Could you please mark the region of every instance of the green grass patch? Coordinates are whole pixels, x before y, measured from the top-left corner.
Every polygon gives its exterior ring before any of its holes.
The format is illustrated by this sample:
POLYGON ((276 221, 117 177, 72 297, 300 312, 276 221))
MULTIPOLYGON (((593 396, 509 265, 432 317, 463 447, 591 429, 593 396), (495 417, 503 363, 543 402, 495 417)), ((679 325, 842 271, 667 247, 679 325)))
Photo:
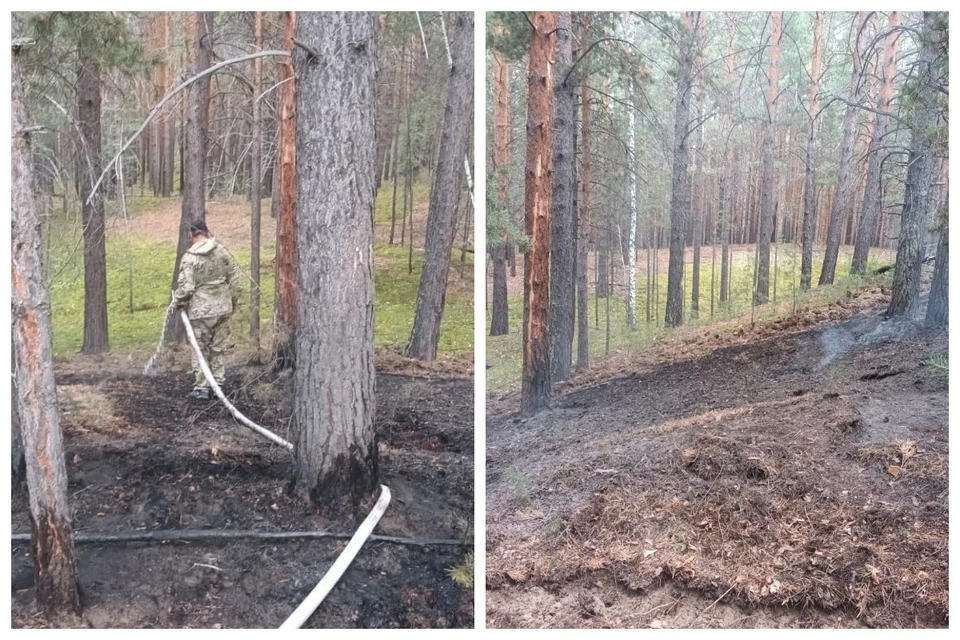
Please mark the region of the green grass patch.
MULTIPOLYGON (((378 192, 375 207, 375 225, 389 227, 393 215, 393 182, 389 181, 382 184, 378 192)), ((430 185, 425 180, 412 184, 414 207, 421 206, 429 200, 430 194, 430 185)), ((401 182, 397 185, 396 200, 396 235, 399 240, 400 229, 403 213, 403 200, 404 186, 401 175, 401 182)))
MULTIPOLYGON (((137 239, 134 226, 129 239, 120 225, 108 232, 107 257, 108 319, 111 350, 116 353, 152 350, 158 341, 166 308, 169 303, 176 247, 174 243, 149 242, 137 239)), ((82 346, 84 290, 79 227, 72 211, 48 221, 45 247, 50 285, 55 356, 62 357, 77 353, 82 346)), ((377 245, 375 249, 375 341, 380 346, 402 347, 411 331, 421 268, 422 251, 414 250, 413 273, 407 271, 407 247, 377 245)), ((473 297, 452 287, 448 291, 442 324, 439 352, 448 355, 472 355, 473 341, 473 297)), ((268 263, 261 271, 261 328, 267 336, 272 320, 274 296, 273 256, 275 249, 272 244, 262 248, 261 264, 268 263)), ((249 346, 249 292, 252 282, 246 278, 241 306, 232 319, 233 341, 239 346, 249 346)), ((250 252, 248 247, 229 247, 245 274, 249 274, 250 252)), ((131 198, 128 203, 137 202, 137 215, 150 215, 147 206, 159 207, 161 199, 131 198)), ((472 283, 473 255, 468 253, 469 275, 472 283)), ((454 265, 459 261, 459 249, 454 250, 454 265)), ((451 271, 451 280, 458 276, 451 271)))
MULTIPOLYGON (((800 254, 791 246, 782 246, 779 253, 775 297, 773 279, 770 285, 770 301, 776 303, 752 308, 754 269, 753 255, 735 254, 731 266, 730 301, 719 304, 720 254, 718 249, 715 270, 709 262, 701 265, 699 317, 694 318, 691 311, 692 269, 690 263, 685 266, 685 321, 687 325, 706 326, 715 321, 726 320, 743 313, 753 313, 756 320, 767 319, 783 313, 785 303, 788 313, 808 306, 814 293, 819 304, 832 302, 863 286, 868 279, 858 276, 849 276, 850 255, 840 255, 838 262, 835 283, 832 287, 815 287, 813 292, 800 291, 800 254)), ((663 325, 667 292, 667 273, 661 273, 655 282, 659 295, 651 295, 651 320, 647 321, 646 279, 637 277, 637 327, 632 330, 628 327, 625 293, 620 286, 609 299, 610 342, 608 351, 606 336, 607 299, 588 295, 589 343, 591 363, 609 354, 627 349, 640 348, 670 332, 663 325)), ((522 295, 508 297, 510 313, 510 330, 507 335, 493 337, 488 335, 486 341, 486 362, 491 368, 486 371, 487 391, 500 392, 519 387, 522 364, 522 295)), ((822 254, 814 256, 812 282, 817 283, 822 264, 822 254)), ((873 258, 868 264, 867 273, 872 272, 881 263, 873 258)), ((645 265, 645 253, 641 251, 639 268, 645 265)), ((491 311, 487 308, 487 328, 491 319, 491 311)), ((705 248, 703 256, 709 259, 709 248, 705 248)), ((574 336, 574 360, 577 340, 574 336)))

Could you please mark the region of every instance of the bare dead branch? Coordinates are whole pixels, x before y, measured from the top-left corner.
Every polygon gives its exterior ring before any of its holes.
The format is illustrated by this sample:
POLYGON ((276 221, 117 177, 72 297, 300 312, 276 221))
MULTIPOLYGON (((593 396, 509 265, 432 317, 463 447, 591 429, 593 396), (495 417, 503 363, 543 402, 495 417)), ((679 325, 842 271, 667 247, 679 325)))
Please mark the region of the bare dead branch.
POLYGON ((212 66, 188 79, 170 91, 152 108, 150 113, 135 133, 123 144, 118 152, 104 168, 100 176, 94 185, 87 200, 88 205, 92 200, 104 178, 120 157, 142 133, 157 114, 168 101, 188 86, 199 79, 211 74, 224 67, 243 62, 256 58, 273 56, 288 57, 292 54, 288 51, 270 50, 255 53, 227 60, 212 66))

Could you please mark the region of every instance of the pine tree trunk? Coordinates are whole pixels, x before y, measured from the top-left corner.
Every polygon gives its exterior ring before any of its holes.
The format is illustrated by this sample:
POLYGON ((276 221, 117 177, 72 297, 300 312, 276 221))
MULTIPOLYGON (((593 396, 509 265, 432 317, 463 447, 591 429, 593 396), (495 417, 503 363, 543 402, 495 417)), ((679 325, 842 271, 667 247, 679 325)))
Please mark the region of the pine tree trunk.
MULTIPOLYGON (((12 415, 11 428, 11 447, 12 469, 12 480, 15 484, 25 479, 26 466, 25 465, 25 455, 20 420, 20 416, 16 398, 20 397, 17 385, 16 376, 12 376, 11 381, 12 386, 11 390, 14 400, 11 404, 12 415)), ((11 354, 15 354, 15 343, 11 342, 11 354)))
MULTIPOLYGON (((40 224, 34 193, 33 157, 25 95, 20 63, 21 47, 17 40, 21 28, 19 15, 13 15, 12 81, 12 179, 11 183, 12 203, 12 313, 13 409, 22 439, 29 500, 36 601, 40 612, 55 626, 75 626, 81 613, 76 563, 71 535, 71 522, 67 494, 67 478, 54 375, 49 296, 41 257, 40 224)), ((84 180, 87 190, 91 182, 84 180)), ((91 70, 87 65, 84 76, 91 70)))
MULTIPOLYGON (((205 220, 205 205, 206 157, 210 94, 210 76, 206 76, 186 87, 184 130, 186 141, 182 160, 183 164, 182 185, 183 197, 177 250, 172 280, 171 289, 175 289, 181 260, 189 244, 189 225, 191 221, 205 220)), ((184 16, 185 38, 186 74, 190 78, 211 65, 212 44, 209 32, 214 20, 212 12, 190 12, 184 16)), ((178 314, 170 314, 164 329, 165 342, 169 344, 181 341, 185 334, 178 314)))
POLYGON ((770 276, 770 247, 771 237, 774 231, 775 202, 774 165, 774 155, 776 120, 776 103, 779 91, 780 59, 780 44, 782 29, 782 12, 772 12, 772 27, 768 73, 768 84, 766 100, 767 117, 764 135, 761 204, 758 246, 757 284, 754 299, 755 304, 764 304, 769 300, 770 276))
POLYGON ((570 12, 557 12, 554 97, 553 173, 551 203, 550 284, 548 334, 550 345, 551 380, 555 383, 569 378, 572 364, 572 346, 574 330, 575 238, 574 192, 576 187, 574 138, 575 128, 575 77, 566 75, 572 66, 572 21, 570 12))
POLYGON ((523 368, 521 394, 521 414, 530 416, 548 407, 551 389, 548 332, 550 237, 550 222, 553 168, 553 73, 554 37, 558 18, 553 12, 534 12, 532 16, 532 25, 529 52, 527 107, 527 137, 525 171, 525 230, 530 240, 530 245, 524 256, 523 368))
POLYGON ((887 317, 902 315, 912 316, 918 311, 920 300, 920 285, 924 238, 930 218, 933 201, 933 185, 936 173, 936 158, 932 149, 932 137, 938 124, 938 116, 935 103, 937 91, 936 82, 937 71, 934 67, 937 46, 942 44, 933 41, 934 35, 932 24, 935 17, 933 12, 924 12, 921 34, 922 39, 916 64, 918 89, 916 98, 920 106, 911 127, 912 133, 897 254, 891 293, 891 300, 886 313, 887 317))
MULTIPOLYGON (((293 336, 298 327, 297 318, 298 239, 300 235, 297 228, 298 178, 297 145, 297 83, 290 79, 295 77, 292 60, 283 63, 283 77, 285 81, 281 88, 280 129, 280 183, 276 230, 275 291, 274 315, 276 328, 276 339, 274 359, 277 368, 286 368, 293 364, 294 358, 292 351, 296 342, 293 336)), ((284 12, 283 49, 293 51, 298 17, 296 12, 284 12)))
MULTIPOLYGON (((175 119, 172 110, 168 110, 165 117, 164 154, 163 182, 160 194, 164 197, 170 197, 173 193, 175 162, 175 146, 176 134, 175 119)), ((172 37, 171 12, 163 12, 163 42, 164 48, 162 69, 164 76, 163 80, 164 94, 171 89, 173 80, 173 73, 170 61, 173 44, 172 37)))
MULTIPOLYGON (((508 169, 510 161, 511 112, 510 97, 510 64, 497 50, 492 51, 493 75, 494 164, 491 179, 496 180, 497 194, 497 205, 506 212, 508 208, 508 169)), ((508 237, 488 239, 492 264, 491 336, 506 335, 509 331, 509 317, 507 281, 508 237)))
POLYGON ((636 116, 632 105, 636 103, 635 80, 631 77, 628 82, 628 93, 631 103, 628 116, 627 179, 627 197, 629 204, 629 226, 627 248, 627 280, 626 303, 626 317, 628 329, 636 329, 636 240, 639 192, 638 187, 637 173, 639 169, 637 159, 636 126, 636 116))
MULTIPOLYGON (((721 266, 719 300, 721 304, 726 303, 729 297, 730 253, 730 241, 732 229, 735 172, 734 168, 737 157, 735 151, 733 110, 734 104, 732 98, 726 107, 729 112, 722 116, 723 125, 722 130, 727 137, 723 152, 724 166, 720 179, 719 191, 720 215, 719 231, 721 236, 721 266)), ((736 34, 734 15, 727 13, 727 56, 725 62, 726 81, 732 85, 736 80, 735 38, 736 34)))
POLYGON ((816 187, 818 137, 819 133, 820 85, 822 73, 824 11, 815 12, 812 52, 810 95, 808 108, 809 120, 805 162, 803 206, 804 210, 801 240, 801 270, 800 285, 802 291, 810 290, 812 275, 813 247, 816 231, 817 208, 816 187))
POLYGON ((103 187, 96 193, 91 202, 87 202, 94 184, 101 172, 101 84, 99 64, 86 47, 80 45, 77 75, 77 102, 78 124, 82 157, 78 158, 79 167, 84 268, 84 325, 81 352, 88 355, 109 352, 106 265, 106 241, 103 187))
POLYGON ((684 235, 689 205, 689 182, 687 170, 689 152, 688 135, 693 61, 694 57, 693 44, 696 38, 694 21, 699 22, 699 17, 692 12, 683 12, 681 20, 685 40, 681 47, 677 73, 674 128, 674 155, 672 169, 672 188, 670 214, 670 235, 667 296, 665 316, 665 324, 670 327, 683 325, 684 235))
MULTIPOLYGON (((584 72, 581 83, 582 124, 580 183, 581 192, 578 211, 577 270, 576 292, 577 296, 577 357, 576 372, 582 372, 589 368, 588 286, 588 253, 591 242, 591 147, 591 93, 589 85, 589 75, 584 72)), ((585 22, 583 30, 584 34, 589 33, 589 22, 585 22)))
POLYGON ((940 226, 938 243, 933 278, 931 285, 924 324, 928 328, 947 327, 949 306, 948 301, 948 226, 946 220, 946 213, 949 205, 945 203, 943 216, 944 220, 940 226))
MULTIPOLYGON (((699 124, 697 145, 694 149, 694 164, 693 179, 691 183, 691 196, 692 238, 693 250, 691 290, 691 317, 696 320, 699 316, 700 282, 700 267, 703 215, 704 203, 702 190, 703 180, 704 133, 702 124, 699 124), (698 184, 701 191, 698 198, 693 198, 693 193, 698 184)), ((697 114, 698 122, 703 116, 703 88, 701 92, 697 114)))
POLYGON ((603 246, 597 249, 597 275, 598 281, 596 287, 596 296, 604 298, 609 297, 611 289, 609 279, 608 258, 608 251, 607 240, 605 237, 603 246))
POLYGON ((321 64, 299 46, 294 52, 293 64, 297 79, 297 113, 296 134, 298 201, 304 205, 297 222, 300 267, 298 280, 296 358, 294 377, 294 421, 296 428, 297 487, 325 512, 357 514, 380 485, 375 430, 375 380, 373 330, 374 289, 372 255, 376 173, 376 139, 375 119, 378 53, 378 19, 375 13, 305 12, 298 14, 296 37, 320 55, 321 64))
POLYGON ((447 98, 427 222, 424 256, 411 335, 405 349, 405 356, 430 362, 436 360, 452 250, 455 237, 457 203, 464 177, 463 161, 468 148, 468 138, 471 130, 470 121, 473 110, 473 38, 474 12, 457 12, 452 15, 451 49, 454 58, 447 85, 447 98))
POLYGON ((889 25, 884 47, 882 69, 882 83, 876 108, 879 113, 875 114, 874 130, 868 154, 868 164, 864 195, 851 267, 851 274, 863 274, 866 269, 870 246, 874 239, 876 223, 882 205, 881 196, 881 170, 884 139, 889 123, 889 117, 883 114, 891 109, 894 89, 894 78, 896 71, 897 44, 899 40, 899 12, 892 11, 889 17, 889 25))
POLYGON ((505 335, 509 333, 509 311, 506 303, 507 297, 507 246, 502 243, 492 248, 491 254, 493 287, 492 285, 492 305, 490 335, 494 336, 505 335))
MULTIPOLYGON (((162 156, 164 148, 165 130, 166 121, 160 116, 154 120, 150 127, 149 134, 150 162, 149 160, 151 189, 153 197, 159 197, 162 183, 163 160, 162 156)), ((147 36, 148 52, 157 57, 161 56, 163 32, 163 13, 158 12, 151 14, 147 27, 147 36)), ((154 104, 160 101, 164 95, 162 62, 152 68, 151 77, 152 100, 154 104)))
POLYGON ((406 39, 402 43, 400 58, 396 75, 396 96, 394 114, 395 123, 393 137, 393 148, 391 152, 391 168, 390 172, 392 180, 391 221, 389 244, 393 246, 395 239, 395 230, 398 180, 397 171, 398 142, 400 130, 402 101, 405 96, 401 90, 405 83, 406 39))
MULTIPOLYGON (((260 294, 261 206, 262 202, 261 187, 262 136, 261 101, 257 99, 262 91, 262 57, 253 60, 253 92, 252 137, 250 164, 251 235, 251 274, 253 279, 250 295, 250 333, 257 358, 259 357, 260 343, 260 294)), ((263 13, 258 11, 254 13, 254 45, 256 52, 263 49, 263 13)))
POLYGON ((833 283, 836 269, 845 214, 851 205, 852 165, 854 152, 857 116, 859 109, 855 105, 859 100, 862 70, 861 34, 865 27, 868 12, 858 12, 854 25, 854 62, 848 92, 848 103, 843 120, 843 133, 836 190, 830 213, 823 264, 818 282, 820 286, 833 283))

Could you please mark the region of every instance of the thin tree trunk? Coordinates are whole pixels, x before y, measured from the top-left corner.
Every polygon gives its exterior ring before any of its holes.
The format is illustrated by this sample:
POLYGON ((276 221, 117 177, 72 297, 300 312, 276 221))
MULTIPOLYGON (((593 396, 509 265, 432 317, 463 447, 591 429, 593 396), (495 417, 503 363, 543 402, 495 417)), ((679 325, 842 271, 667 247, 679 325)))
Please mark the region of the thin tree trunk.
POLYGON ((877 101, 873 132, 868 153, 868 164, 861 211, 851 266, 851 274, 863 274, 866 269, 870 246, 874 237, 876 222, 882 205, 881 196, 881 169, 884 141, 890 118, 884 114, 890 110, 892 103, 896 65, 899 19, 899 12, 894 11, 889 14, 889 24, 883 52, 882 75, 882 82, 877 101))
POLYGON ((532 27, 529 48, 527 135, 525 177, 525 229, 531 244, 524 256, 523 369, 521 395, 521 415, 532 415, 548 407, 551 387, 548 335, 550 228, 551 198, 553 171, 553 87, 554 83, 552 59, 555 49, 553 42, 557 21, 556 13, 535 11, 532 15, 532 27))
MULTIPOLYGON (((250 295, 250 333, 257 360, 259 358, 260 344, 260 293, 261 205, 262 201, 261 188, 262 135, 261 101, 257 99, 262 90, 262 58, 255 58, 253 62, 253 111, 251 157, 250 163, 251 229, 251 274, 253 280, 250 295)), ((258 11, 254 13, 254 46, 257 51, 261 50, 263 45, 263 13, 258 11)))
POLYGON ((608 238, 605 238, 603 246, 598 249, 598 262, 597 271, 599 279, 596 288, 596 296, 605 298, 611 296, 611 291, 609 271, 608 267, 609 249, 607 242, 608 238))
POLYGON ((413 75, 415 74, 413 56, 408 64, 407 81, 407 94, 408 98, 406 108, 405 138, 404 153, 405 157, 404 168, 404 175, 403 212, 401 236, 401 246, 403 245, 407 227, 408 215, 409 217, 408 273, 412 273, 413 229, 412 168, 411 122, 412 98, 414 88, 413 75))
POLYGON ((392 180, 391 223, 389 241, 390 246, 394 244, 395 236, 396 208, 396 201, 398 181, 397 170, 397 141, 399 134, 401 119, 401 104, 404 97, 401 87, 404 85, 404 77, 406 54, 406 40, 403 40, 401 50, 400 62, 398 63, 397 78, 397 86, 394 112, 395 124, 393 138, 393 150, 391 153, 392 170, 391 168, 392 180))
POLYGON ((101 84, 99 63, 81 43, 77 74, 77 103, 79 142, 82 158, 78 158, 80 189, 84 268, 84 324, 81 352, 88 355, 109 352, 106 262, 106 239, 103 194, 98 192, 91 202, 87 203, 94 183, 101 173, 101 84))
MULTIPOLYGON (((182 188, 183 192, 177 251, 170 288, 175 290, 182 258, 189 245, 189 225, 191 221, 205 220, 205 202, 206 158, 210 94, 210 76, 205 76, 186 87, 184 128, 186 141, 183 156, 182 188)), ((185 29, 185 49, 187 76, 193 76, 209 67, 211 63, 212 42, 209 35, 213 20, 213 12, 191 12, 184 15, 185 29)), ((184 338, 184 331, 178 314, 169 314, 163 334, 168 345, 180 341, 184 338)))
MULTIPOLYGON (((588 252, 591 242, 591 154, 590 150, 591 138, 591 93, 589 85, 589 74, 584 73, 581 82, 582 123, 580 183, 581 192, 579 200, 577 254, 577 357, 576 372, 586 371, 589 367, 588 285, 588 252)), ((583 30, 584 34, 589 33, 589 17, 586 17, 583 30)))
MULTIPOLYGON (((293 335, 298 329, 297 319, 298 239, 300 235, 297 228, 298 178, 297 147, 297 104, 296 85, 292 60, 286 60, 283 65, 283 78, 286 82, 281 86, 280 131, 280 185, 276 232, 275 285, 275 301, 274 310, 276 333, 276 342, 274 359, 278 368, 286 368, 293 364, 296 355, 291 352, 296 342, 293 335)), ((298 16, 296 12, 284 12, 283 49, 293 51, 298 16)))
MULTIPOLYGON (((693 249, 691 293, 691 317, 696 320, 699 316, 700 282, 700 264, 704 201, 702 192, 703 181, 704 132, 702 122, 698 127, 699 138, 694 149, 694 169, 691 190, 692 239, 693 249), (699 184, 700 192, 698 199, 693 199, 693 190, 699 184)), ((697 113, 698 121, 702 119, 704 94, 702 87, 697 113)))
POLYGON ((629 98, 631 103, 628 107, 628 142, 627 159, 628 183, 629 219, 629 234, 627 246, 627 256, 628 270, 626 300, 626 314, 627 326, 632 330, 636 328, 636 238, 639 194, 637 176, 638 171, 636 133, 636 116, 632 105, 636 103, 635 80, 631 77, 628 83, 629 98))
POLYGON ((694 12, 683 12, 681 19, 684 42, 680 46, 680 59, 677 72, 674 129, 674 155, 672 169, 672 190, 670 212, 670 240, 667 299, 664 323, 671 328, 683 325, 684 232, 689 205, 689 180, 687 174, 689 149, 687 144, 694 51, 696 32, 695 21, 699 24, 699 15, 694 12))
MULTIPOLYGON (((12 320, 13 402, 23 446, 29 501, 36 602, 40 611, 54 625, 75 626, 81 613, 76 563, 71 535, 71 521, 67 495, 67 476, 59 418, 54 373, 49 297, 41 256, 40 224, 34 192, 33 156, 23 80, 21 74, 20 17, 15 13, 13 17, 12 78, 12 179, 11 183, 12 203, 12 320)), ((96 176, 83 181, 89 187, 96 176)))
MULTIPOLYGON (((510 95, 510 64, 503 55, 495 49, 492 53, 493 78, 494 161, 492 179, 496 180, 497 194, 497 204, 504 212, 504 218, 508 217, 508 169, 510 161, 511 114, 510 95)), ((488 239, 492 264, 492 278, 491 323, 490 336, 506 335, 509 331, 509 316, 507 279, 508 246, 509 240, 507 236, 500 238, 492 238, 488 239)))
POLYGON ((769 300, 770 276, 770 248, 771 236, 774 232, 775 201, 774 166, 774 154, 776 123, 776 110, 779 91, 780 61, 780 44, 782 29, 782 12, 772 12, 772 27, 768 73, 768 83, 766 101, 767 117, 764 135, 761 204, 758 246, 757 283, 755 293, 755 304, 764 304, 769 300))
MULTIPOLYGON (((175 149, 176 131, 174 114, 171 109, 167 114, 164 135, 164 165, 163 174, 164 178, 161 190, 162 197, 170 197, 173 193, 175 162, 175 149)), ((164 94, 172 87, 173 79, 173 74, 171 62, 172 40, 172 17, 170 12, 163 12, 163 46, 164 50, 163 65, 163 76, 164 94)))
POLYGON ((861 35, 866 26, 867 12, 858 12, 854 25, 854 47, 853 56, 854 62, 848 92, 848 103, 843 120, 843 133, 837 182, 835 196, 831 209, 823 264, 818 283, 820 286, 833 283, 837 264, 845 213, 850 208, 851 200, 852 173, 851 168, 854 152, 857 114, 859 109, 856 105, 859 99, 862 76, 861 35))
POLYGON ((813 248, 816 230, 817 208, 816 186, 818 137, 819 133, 820 85, 822 74, 824 11, 815 12, 812 51, 810 97, 808 108, 809 125, 806 149, 803 204, 804 208, 803 224, 801 238, 801 267, 800 288, 805 291, 810 288, 812 276, 813 248))
MULTIPOLYGON (((605 298, 605 356, 609 356, 611 345, 611 329, 610 294, 605 298)), ((606 223, 606 240, 608 248, 612 242, 612 228, 610 220, 608 216, 606 223)), ((612 282, 613 276, 612 270, 613 260, 611 259, 607 261, 609 265, 608 282, 612 282)))
POLYGON ((449 267, 455 236, 457 202, 464 176, 463 159, 467 151, 473 105, 473 34, 474 12, 455 12, 452 17, 452 43, 453 61, 448 80, 447 97, 436 167, 428 214, 423 263, 411 334, 405 350, 405 356, 431 362, 436 359, 449 272, 449 267))
POLYGON ((574 137, 575 131, 575 77, 567 75, 572 66, 572 21, 570 12, 557 12, 554 98, 553 172, 550 223, 551 242, 550 247, 550 281, 548 336, 550 347, 551 378, 554 383, 570 378, 574 325, 575 251, 575 232, 574 193, 576 186, 574 137))
POLYGON ((298 274, 296 361, 294 376, 294 413, 298 488, 325 512, 357 514, 379 487, 379 473, 375 426, 375 378, 373 332, 374 289, 372 255, 376 173, 375 109, 377 88, 378 20, 376 13, 299 13, 296 38, 318 52, 322 65, 301 48, 294 50, 293 63, 297 79, 297 202, 304 204, 297 226, 300 267, 298 274))

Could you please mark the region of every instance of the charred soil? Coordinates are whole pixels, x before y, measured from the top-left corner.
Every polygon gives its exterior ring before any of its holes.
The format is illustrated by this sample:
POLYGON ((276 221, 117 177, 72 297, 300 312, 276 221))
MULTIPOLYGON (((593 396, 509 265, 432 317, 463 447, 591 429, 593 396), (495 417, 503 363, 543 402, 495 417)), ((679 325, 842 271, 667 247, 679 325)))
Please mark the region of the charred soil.
POLYGON ((880 305, 866 310, 852 306, 848 313, 829 315, 817 324, 786 322, 746 343, 735 335, 674 358, 664 349, 659 360, 641 356, 630 374, 586 386, 571 384, 550 410, 525 421, 505 412, 487 418, 487 624, 496 627, 938 627, 947 626, 947 524, 948 386, 946 373, 930 365, 930 356, 947 354, 947 331, 928 331, 909 321, 883 321, 880 305))
MULTIPOLYGON (((289 453, 236 424, 219 402, 195 403, 184 398, 191 382, 187 373, 165 373, 149 379, 135 372, 85 364, 58 364, 58 387, 66 444, 70 502, 76 532, 106 532, 166 529, 258 529, 274 531, 326 530, 351 534, 360 522, 324 519, 292 494, 293 461, 289 453)), ((426 378, 380 373, 377 382, 377 422, 382 482, 391 488, 394 499, 374 533, 416 539, 460 539, 464 545, 422 547, 369 541, 333 591, 308 622, 306 627, 473 627, 473 592, 452 582, 447 569, 462 563, 473 544, 473 383, 469 378, 426 378)), ((246 540, 77 546, 77 557, 86 619, 95 627, 276 628, 316 584, 346 544, 346 540, 279 541, 246 540)), ((240 411, 289 440, 289 377, 273 375, 265 366, 233 369, 226 388, 240 411)), ((14 627, 44 626, 34 608, 30 546, 14 545, 12 553, 14 627)), ((14 488, 12 507, 13 531, 29 531, 27 492, 24 485, 14 488)))

